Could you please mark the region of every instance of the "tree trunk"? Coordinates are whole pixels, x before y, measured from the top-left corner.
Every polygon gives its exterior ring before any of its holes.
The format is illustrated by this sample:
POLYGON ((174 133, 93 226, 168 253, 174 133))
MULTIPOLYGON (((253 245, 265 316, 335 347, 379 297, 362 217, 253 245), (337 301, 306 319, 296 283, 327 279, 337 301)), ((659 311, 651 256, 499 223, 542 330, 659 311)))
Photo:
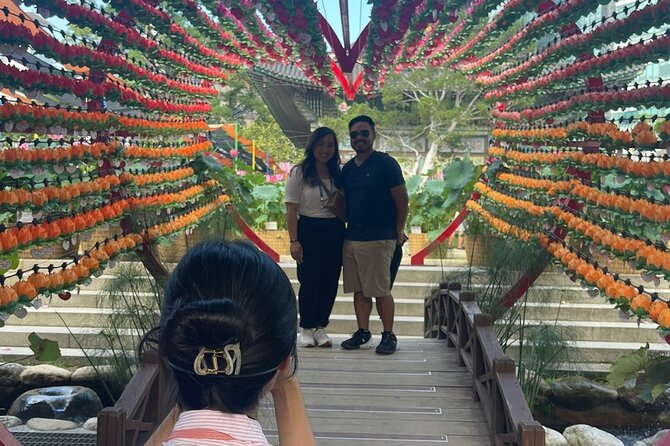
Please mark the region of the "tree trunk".
POLYGON ((431 142, 427 151, 425 159, 423 166, 421 170, 421 175, 427 175, 431 168, 433 167, 434 161, 438 151, 438 144, 435 142, 431 142))
MULTIPOLYGON (((434 140, 434 138, 431 138, 432 140, 426 153, 425 160, 423 166, 421 170, 421 175, 427 175, 434 165, 435 159, 438 153, 439 145, 434 140)), ((453 132, 457 126, 457 120, 452 120, 447 129, 443 131, 437 129, 437 123, 433 120, 431 120, 430 129, 430 134, 431 136, 440 131, 447 133, 453 132)))

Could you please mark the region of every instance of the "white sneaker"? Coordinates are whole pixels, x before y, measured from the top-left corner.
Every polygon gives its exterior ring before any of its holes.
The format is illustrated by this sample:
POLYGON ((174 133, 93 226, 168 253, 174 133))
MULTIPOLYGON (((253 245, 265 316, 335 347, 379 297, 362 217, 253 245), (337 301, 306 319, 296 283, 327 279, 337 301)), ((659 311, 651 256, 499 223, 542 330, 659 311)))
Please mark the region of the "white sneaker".
POLYGON ((318 347, 332 347, 332 342, 327 333, 325 328, 319 327, 314 331, 313 336, 318 347))
POLYGON ((299 338, 299 343, 298 341, 300 347, 306 347, 308 348, 317 346, 316 345, 314 329, 301 328, 299 338))

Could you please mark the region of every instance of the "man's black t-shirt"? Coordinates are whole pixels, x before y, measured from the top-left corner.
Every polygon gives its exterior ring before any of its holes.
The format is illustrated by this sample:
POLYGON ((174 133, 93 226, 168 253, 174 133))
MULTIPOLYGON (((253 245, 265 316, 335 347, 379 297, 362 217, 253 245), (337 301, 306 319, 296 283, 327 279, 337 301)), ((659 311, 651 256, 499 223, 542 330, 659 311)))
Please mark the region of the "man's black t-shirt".
POLYGON ((346 239, 357 241, 392 240, 397 239, 396 230, 396 218, 395 205, 389 189, 404 184, 404 180, 401 169, 397 161, 386 153, 373 151, 369 158, 360 166, 355 165, 355 158, 348 161, 342 169, 342 179, 346 198, 347 210, 347 224, 346 239))

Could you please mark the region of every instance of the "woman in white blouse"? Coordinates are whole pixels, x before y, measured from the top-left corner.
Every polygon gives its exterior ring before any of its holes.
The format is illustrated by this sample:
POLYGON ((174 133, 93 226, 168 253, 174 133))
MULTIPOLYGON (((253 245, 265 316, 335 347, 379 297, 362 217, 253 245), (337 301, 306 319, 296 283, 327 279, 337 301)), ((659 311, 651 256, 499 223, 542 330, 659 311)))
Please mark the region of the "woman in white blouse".
POLYGON ((158 350, 161 358, 171 371, 174 381, 166 374, 168 384, 176 385, 178 405, 150 439, 150 445, 162 440, 164 446, 270 446, 259 421, 260 400, 271 394, 280 446, 316 446, 299 383, 296 377, 296 300, 291 283, 278 265, 248 242, 205 241, 195 246, 178 263, 165 287, 160 326, 149 332, 142 343, 145 348, 158 332, 158 350))
POLYGON ((330 316, 336 297, 342 262, 342 249, 345 226, 328 207, 330 197, 337 192, 341 193, 340 178, 341 172, 337 137, 331 128, 321 127, 314 130, 306 147, 304 159, 291 170, 285 189, 285 199, 291 256, 297 263, 297 273, 300 286, 298 297, 301 333, 299 339, 299 345, 303 347, 332 347, 332 342, 326 331, 330 316))

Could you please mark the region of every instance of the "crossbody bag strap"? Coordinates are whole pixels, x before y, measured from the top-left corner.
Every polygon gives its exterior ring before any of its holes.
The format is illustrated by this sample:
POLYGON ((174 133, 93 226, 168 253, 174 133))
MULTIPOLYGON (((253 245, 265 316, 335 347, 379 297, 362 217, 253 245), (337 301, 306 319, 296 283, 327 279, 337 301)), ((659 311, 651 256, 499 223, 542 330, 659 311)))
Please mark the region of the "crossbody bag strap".
POLYGON ((327 187, 325 182, 319 176, 319 180, 323 186, 324 191, 325 190, 328 197, 331 198, 333 194, 333 191, 332 191, 327 187))

